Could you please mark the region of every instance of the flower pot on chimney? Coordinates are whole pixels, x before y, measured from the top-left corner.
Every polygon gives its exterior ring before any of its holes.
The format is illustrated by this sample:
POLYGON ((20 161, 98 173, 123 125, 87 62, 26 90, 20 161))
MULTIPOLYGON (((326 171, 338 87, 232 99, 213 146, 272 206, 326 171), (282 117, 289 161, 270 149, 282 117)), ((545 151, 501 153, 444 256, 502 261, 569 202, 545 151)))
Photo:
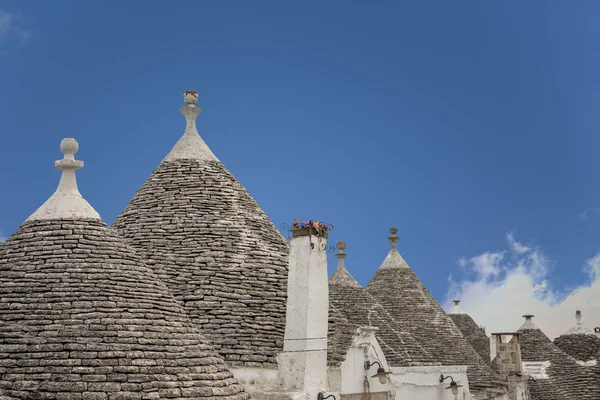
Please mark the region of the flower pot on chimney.
POLYGON ((332 228, 324 223, 310 220, 305 221, 295 220, 292 226, 291 232, 293 237, 306 236, 310 235, 327 238, 328 233, 332 228))

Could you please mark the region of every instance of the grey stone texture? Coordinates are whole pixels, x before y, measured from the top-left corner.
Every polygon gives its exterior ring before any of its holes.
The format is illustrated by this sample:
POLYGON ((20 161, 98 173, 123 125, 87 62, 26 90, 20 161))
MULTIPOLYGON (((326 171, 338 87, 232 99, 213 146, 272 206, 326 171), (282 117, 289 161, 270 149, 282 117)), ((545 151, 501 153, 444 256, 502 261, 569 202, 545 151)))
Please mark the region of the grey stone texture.
POLYGON ((567 399, 590 400, 600 400, 600 366, 583 366, 578 364, 576 360, 555 346, 545 334, 539 329, 520 329, 521 337, 521 352, 523 361, 550 361, 550 365, 546 371, 549 378, 530 382, 530 393, 533 400, 562 400, 567 399))
POLYGON ((164 160, 138 191, 113 225, 144 258, 147 265, 151 267, 183 306, 191 320, 213 344, 230 366, 276 367, 276 356, 283 348, 287 294, 288 244, 256 202, 245 189, 219 161, 189 159, 164 160))
POLYGON ((245 400, 248 396, 232 376, 223 360, 200 334, 167 289, 116 232, 100 220, 63 220, 26 221, 7 241, 0 251, 0 388, 4 395, 20 399, 91 400, 143 399, 163 398, 245 400))
POLYGON ((464 337, 461 332, 429 292, 397 251, 394 246, 382 265, 376 272, 366 288, 367 292, 380 302, 395 321, 406 330, 411 333, 424 350, 433 356, 435 361, 443 365, 468 365, 467 374, 471 390, 481 397, 506 392, 506 383, 502 382, 500 376, 486 364, 464 337))
POLYGON ((349 279, 334 279, 335 276, 339 277, 340 273, 331 277, 329 291, 330 307, 334 308, 342 318, 341 322, 330 317, 331 328, 328 343, 328 359, 330 365, 342 363, 352 341, 352 336, 342 336, 341 332, 353 333, 361 326, 371 326, 379 328, 375 335, 385 355, 388 364, 392 366, 410 366, 433 365, 437 364, 432 357, 415 339, 412 335, 401 327, 389 314, 377 300, 358 284, 358 288, 353 282, 356 282, 343 267, 349 279))
POLYGON ((467 314, 449 314, 449 316, 461 332, 467 341, 475 350, 479 355, 483 361, 490 365, 491 365, 490 352, 490 340, 486 334, 484 329, 478 326, 474 320, 467 314))
POLYGON ((593 334, 565 334, 554 339, 554 344, 563 351, 577 360, 583 361, 598 360, 600 361, 600 337, 593 334))

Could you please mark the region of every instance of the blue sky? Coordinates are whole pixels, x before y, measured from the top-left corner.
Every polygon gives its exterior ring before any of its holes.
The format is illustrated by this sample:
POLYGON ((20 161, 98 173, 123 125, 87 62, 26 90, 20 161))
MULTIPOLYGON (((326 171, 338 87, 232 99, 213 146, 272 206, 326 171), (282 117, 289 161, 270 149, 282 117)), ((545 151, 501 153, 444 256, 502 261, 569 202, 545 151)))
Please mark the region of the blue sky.
MULTIPOLYGON (((469 291, 469 282, 488 282, 494 291, 508 282, 526 253, 516 251, 516 243, 543 257, 543 275, 528 272, 544 289, 529 299, 549 306, 549 316, 564 299, 595 279, 588 264, 600 250, 600 187, 597 183, 600 116, 599 2, 536 1, 468 2, 370 2, 151 2, 4 1, 0 5, 0 167, 1 171, 0 230, 7 237, 55 190, 60 174, 53 166, 62 137, 76 137, 86 167, 78 173, 80 191, 109 224, 183 133, 184 121, 178 110, 183 89, 198 89, 202 111, 197 129, 213 151, 252 194, 277 225, 298 218, 316 218, 336 225, 330 241, 347 241, 347 267, 360 283, 366 284, 388 252, 388 227, 398 227, 401 253, 440 303, 459 294, 475 303, 483 300, 469 291), (505 253, 502 263, 487 260, 497 273, 482 275, 473 256, 505 253)), ((600 294, 591 300, 577 299, 560 309, 570 317, 577 306, 600 315, 600 294)), ((503 329, 517 328, 521 315, 538 306, 518 303, 503 329)), ((483 319, 490 317, 465 302, 464 307, 483 319)))

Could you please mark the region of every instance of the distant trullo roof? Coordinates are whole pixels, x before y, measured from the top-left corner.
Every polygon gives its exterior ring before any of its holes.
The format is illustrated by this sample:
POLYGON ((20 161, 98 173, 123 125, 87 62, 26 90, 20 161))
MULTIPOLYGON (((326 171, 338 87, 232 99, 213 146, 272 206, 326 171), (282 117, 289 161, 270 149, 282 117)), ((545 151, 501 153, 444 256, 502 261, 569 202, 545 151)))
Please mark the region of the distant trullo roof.
POLYGON ((56 163, 63 173, 57 192, 9 238, 0 250, 0 388, 4 389, 4 395, 20 399, 56 399, 161 398, 245 400, 248 396, 236 382, 223 360, 200 334, 163 284, 116 232, 102 221, 90 205, 78 193, 74 171, 83 165, 74 159, 78 144, 72 139, 65 139, 60 146, 66 157, 56 163))
POLYGON ((545 371, 545 377, 530 381, 529 389, 533 400, 557 400, 570 399, 593 400, 600 399, 600 369, 598 365, 592 366, 585 366, 578 364, 574 358, 565 353, 552 343, 548 337, 532 322, 533 315, 525 315, 526 320, 519 330, 522 356, 523 362, 551 362, 545 371))
POLYGON ((582 323, 582 316, 581 311, 577 310, 576 313, 576 325, 570 329, 564 334, 554 339, 554 344, 566 353, 578 360, 585 361, 596 360, 600 360, 600 338, 594 332, 594 330, 587 327, 582 323))
POLYGON ((350 274, 343 263, 346 255, 343 251, 347 245, 343 242, 338 242, 337 247, 340 251, 336 255, 339 265, 329 281, 329 293, 330 307, 337 313, 330 320, 331 329, 329 333, 328 344, 328 359, 330 365, 338 365, 343 362, 352 340, 352 336, 343 334, 349 332, 354 334, 360 326, 370 326, 377 327, 376 337, 385 355, 388 364, 394 366, 411 366, 436 364, 430 354, 417 342, 413 336, 398 324, 394 320, 377 300, 363 289, 350 274))
POLYGON ((283 348, 286 309, 288 244, 264 212, 246 190, 214 155, 198 134, 194 120, 201 110, 195 107, 197 92, 187 91, 184 95, 187 106, 180 109, 186 118, 186 128, 183 136, 137 192, 113 225, 143 257, 184 306, 193 323, 203 331, 230 365, 276 367, 276 356, 283 348))
POLYGON ((487 364, 491 364, 490 355, 490 342, 488 337, 485 332, 485 330, 476 324, 472 317, 463 311, 459 304, 461 300, 454 300, 455 305, 448 315, 461 332, 467 341, 487 364))
POLYGON ((387 239, 392 243, 392 248, 366 288, 368 292, 380 302, 389 313, 401 326, 412 334, 419 344, 433 356, 435 361, 445 365, 468 365, 467 374, 472 391, 504 390, 499 377, 482 359, 466 340, 461 332, 421 282, 397 250, 396 244, 399 239, 396 235, 397 230, 393 228, 389 230, 393 235, 387 239))

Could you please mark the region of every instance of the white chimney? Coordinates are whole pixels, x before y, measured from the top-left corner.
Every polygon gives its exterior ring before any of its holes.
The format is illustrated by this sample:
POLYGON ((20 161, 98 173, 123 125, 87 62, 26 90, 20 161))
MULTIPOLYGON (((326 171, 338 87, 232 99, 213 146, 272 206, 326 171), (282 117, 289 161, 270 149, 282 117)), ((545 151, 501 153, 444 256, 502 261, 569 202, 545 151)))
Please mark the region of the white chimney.
POLYGON ((328 314, 329 307, 327 261, 327 238, 319 236, 319 231, 311 229, 294 229, 290 245, 286 323, 283 352, 278 356, 278 364, 284 391, 303 391, 308 399, 316 399, 319 392, 326 391, 328 314))

